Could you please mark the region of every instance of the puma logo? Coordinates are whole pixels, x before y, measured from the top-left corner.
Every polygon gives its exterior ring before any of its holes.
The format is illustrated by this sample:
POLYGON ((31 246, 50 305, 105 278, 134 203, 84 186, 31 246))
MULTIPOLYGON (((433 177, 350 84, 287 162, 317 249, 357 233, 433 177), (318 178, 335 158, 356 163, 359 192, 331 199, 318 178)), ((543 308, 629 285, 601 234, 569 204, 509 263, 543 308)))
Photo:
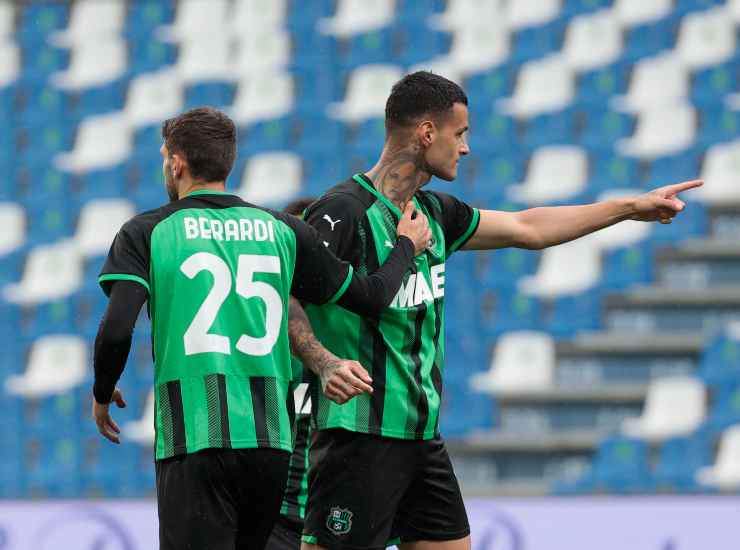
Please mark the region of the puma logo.
POLYGON ((332 220, 328 214, 324 214, 323 219, 325 220, 329 223, 331 227, 331 230, 333 233, 335 225, 341 222, 343 220, 339 219, 335 221, 333 220, 332 220))
POLYGON ((330 245, 330 243, 326 241, 323 241, 324 246, 328 248, 330 245))
POLYGON ((390 248, 394 248, 393 242, 392 244, 390 240, 385 240, 384 245, 385 247, 390 248))

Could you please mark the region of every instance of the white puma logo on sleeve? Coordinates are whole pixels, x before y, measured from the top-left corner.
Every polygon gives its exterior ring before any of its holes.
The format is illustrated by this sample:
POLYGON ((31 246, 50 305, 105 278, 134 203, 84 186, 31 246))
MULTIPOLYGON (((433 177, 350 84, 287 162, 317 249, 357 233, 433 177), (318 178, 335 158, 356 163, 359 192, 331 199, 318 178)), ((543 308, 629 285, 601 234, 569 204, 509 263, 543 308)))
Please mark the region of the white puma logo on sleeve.
POLYGON ((325 220, 330 224, 332 233, 334 230, 335 225, 341 222, 343 220, 339 219, 335 221, 333 220, 332 220, 328 214, 324 214, 323 218, 321 218, 325 220))

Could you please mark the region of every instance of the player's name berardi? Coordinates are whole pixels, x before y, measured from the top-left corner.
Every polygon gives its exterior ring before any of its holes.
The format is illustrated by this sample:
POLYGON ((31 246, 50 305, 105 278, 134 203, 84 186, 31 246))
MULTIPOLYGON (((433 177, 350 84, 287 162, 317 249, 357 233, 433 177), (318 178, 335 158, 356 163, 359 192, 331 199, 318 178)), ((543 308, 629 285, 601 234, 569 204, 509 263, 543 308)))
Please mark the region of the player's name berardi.
POLYGON ((275 242, 273 221, 267 221, 260 219, 241 218, 222 221, 205 217, 183 217, 185 235, 187 239, 198 239, 225 241, 247 241, 270 242, 275 242))

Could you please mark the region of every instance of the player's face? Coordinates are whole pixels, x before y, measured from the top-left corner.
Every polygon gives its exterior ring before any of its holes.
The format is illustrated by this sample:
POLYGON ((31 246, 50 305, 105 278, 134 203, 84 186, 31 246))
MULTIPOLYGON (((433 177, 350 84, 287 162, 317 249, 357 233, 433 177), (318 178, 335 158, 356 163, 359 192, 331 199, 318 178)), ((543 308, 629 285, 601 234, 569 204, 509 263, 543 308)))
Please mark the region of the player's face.
POLYGON ((468 154, 470 150, 467 142, 468 120, 468 107, 460 103, 455 103, 450 114, 441 118, 434 134, 434 138, 426 150, 425 157, 426 162, 434 176, 447 181, 452 181, 457 177, 458 163, 461 157, 468 154))
POLYGON ((171 160, 168 149, 164 143, 159 150, 163 158, 163 173, 166 191, 171 202, 178 200, 179 197, 171 160))

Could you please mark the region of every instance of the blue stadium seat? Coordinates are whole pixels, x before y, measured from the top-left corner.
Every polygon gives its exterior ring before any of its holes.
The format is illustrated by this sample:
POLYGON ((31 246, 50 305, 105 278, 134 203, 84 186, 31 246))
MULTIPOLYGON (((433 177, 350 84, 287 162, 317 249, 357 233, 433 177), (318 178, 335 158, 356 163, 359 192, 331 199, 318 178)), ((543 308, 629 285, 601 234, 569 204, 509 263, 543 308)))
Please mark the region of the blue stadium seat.
POLYGON ((711 464, 713 453, 709 438, 699 434, 690 436, 673 438, 668 440, 662 445, 659 458, 654 471, 654 476, 658 491, 669 491, 681 493, 688 493, 701 491, 705 493, 706 489, 696 482, 695 477, 697 470, 711 464))
POLYGON ((494 100, 511 96, 514 86, 517 66, 512 64, 503 64, 483 73, 468 77, 465 81, 465 88, 469 101, 469 108, 473 116, 480 116, 481 112, 485 114, 489 113, 493 107, 494 100))
POLYGON ((553 303, 551 316, 546 325, 547 330, 556 338, 561 339, 572 337, 583 331, 595 331, 602 328, 602 315, 603 291, 600 287, 575 295, 567 295, 556 298, 553 303))
POLYGON ((720 104, 701 110, 699 114, 699 126, 697 132, 697 140, 703 145, 708 146, 717 143, 737 139, 740 134, 740 111, 734 111, 724 108, 720 104))
POLYGON ((68 66, 70 58, 70 54, 69 50, 57 48, 47 43, 41 42, 31 42, 23 45, 21 51, 22 60, 24 75, 26 77, 45 78, 55 72, 64 70, 68 66))
POLYGON ((27 482, 27 496, 37 498, 54 498, 79 496, 80 491, 82 452, 77 438, 65 436, 52 436, 42 439, 32 437, 26 438, 26 449, 27 459, 25 463, 25 474, 27 482))
POLYGON ((724 386, 740 380, 740 341, 728 334, 719 334, 708 343, 703 352, 698 374, 705 383, 712 386, 724 386))
POLYGON ((548 145, 552 145, 569 144, 575 142, 576 124, 576 112, 572 109, 566 109, 556 112, 543 114, 533 117, 528 120, 524 134, 523 140, 527 147, 536 148, 548 145))
POLYGON ((361 65, 387 62, 396 55, 396 30, 393 26, 384 28, 356 35, 348 38, 340 47, 340 53, 339 62, 343 70, 351 71, 361 65))
POLYGON ((504 290, 513 289, 520 278, 534 274, 537 267, 539 256, 538 252, 515 248, 507 248, 490 252, 478 253, 475 272, 477 280, 486 288, 492 288, 504 290))
POLYGON ((583 104, 591 104, 595 105, 597 109, 603 109, 612 96, 623 94, 627 91, 629 67, 626 63, 620 61, 591 71, 585 72, 578 77, 576 96, 578 103, 583 104))
POLYGON ((510 289, 491 292, 494 300, 489 315, 486 311, 482 312, 482 325, 479 325, 478 330, 482 329, 490 337, 495 337, 505 332, 520 330, 541 330, 543 326, 543 307, 539 299, 510 289))
POLYGON ((512 44, 511 58, 514 62, 522 63, 551 54, 561 49, 563 41, 565 26, 565 19, 559 18, 539 26, 529 27, 515 32, 511 40, 512 44))
POLYGON ((160 25, 170 24, 174 18, 175 4, 172 0, 140 0, 129 5, 126 22, 126 29, 127 33, 140 36, 148 34, 155 30, 160 25))
POLYGON ((32 2, 25 6, 21 11, 16 36, 19 41, 23 46, 33 44, 37 45, 45 43, 47 35, 55 31, 61 30, 66 27, 67 23, 69 6, 67 3, 47 2, 32 2))
POLYGON ((396 18, 401 21, 413 23, 418 27, 426 25, 426 20, 433 14, 442 12, 444 9, 444 0, 399 0, 396 4, 396 18))
POLYGON ((562 7, 561 16, 566 16, 571 17, 588 13, 603 9, 609 8, 611 5, 611 0, 565 0, 562 7))
POLYGON ((425 29, 423 33, 419 33, 420 23, 417 19, 409 18, 398 19, 394 27, 395 50, 391 59, 398 64, 408 67, 425 62, 449 52, 451 43, 451 38, 449 34, 429 29, 425 29))
POLYGON ((235 92, 235 87, 233 84, 224 82, 202 82, 190 86, 186 89, 185 96, 185 109, 190 109, 202 106, 213 106, 222 108, 233 103, 235 92))
POLYGON ((478 116, 477 119, 472 121, 469 139, 469 143, 472 148, 476 148, 478 144, 482 144, 486 147, 510 147, 513 142, 519 141, 517 122, 513 117, 491 110, 490 114, 478 116))
POLYGON ((631 115, 610 110, 593 109, 583 113, 584 124, 584 128, 579 140, 581 144, 590 147, 604 148, 612 146, 619 139, 628 137, 632 135, 634 131, 636 122, 635 117, 631 115))
POLYGON ((590 157, 589 182, 589 189, 596 194, 617 188, 635 188, 640 186, 641 180, 640 166, 636 159, 619 155, 610 150, 604 149, 592 149, 590 157))
POLYGON ((489 429, 494 425, 495 415, 495 401, 488 396, 474 392, 470 389, 466 379, 458 381, 453 381, 448 378, 444 386, 442 398, 442 405, 440 413, 440 431, 446 439, 453 439, 463 437, 477 430, 489 429))
POLYGON ((740 377, 731 382, 717 387, 716 389, 714 402, 704 425, 702 426, 703 432, 715 435, 719 435, 722 431, 731 426, 740 423, 740 377))
POLYGON ((297 131, 295 118, 289 115, 278 118, 258 122, 247 127, 239 129, 239 153, 243 155, 250 155, 258 152, 272 150, 282 150, 293 148, 297 139, 297 131))
POLYGON ((675 0, 674 13, 681 16, 695 11, 703 11, 725 3, 721 0, 675 0))
POLYGON ((708 106, 706 107, 711 108, 719 103, 718 98, 728 95, 738 89, 738 74, 740 70, 740 64, 737 60, 733 60, 695 72, 692 76, 691 91, 691 98, 694 104, 708 106))
POLYGON ((623 59, 634 62, 642 58, 654 56, 663 51, 672 48, 675 42, 676 34, 681 19, 671 16, 660 20, 635 26, 628 30, 626 34, 623 55, 623 59))
POLYGON ((655 279, 655 247, 648 241, 637 244, 608 251, 603 254, 602 258, 603 266, 600 284, 605 288, 618 289, 626 289, 632 286, 648 284, 655 279))
POLYGON ((692 149, 676 154, 659 158, 654 160, 650 165, 646 179, 646 188, 650 189, 673 182, 683 181, 699 176, 701 172, 701 158, 703 154, 703 150, 692 149))
POLYGON ((299 0, 288 0, 286 12, 286 26, 291 29, 295 27, 302 28, 309 27, 314 29, 316 21, 320 18, 331 16, 334 12, 334 0, 314 0, 310 2, 306 2, 299 0))
POLYGON ((148 35, 146 39, 130 39, 128 42, 129 64, 129 70, 134 74, 152 71, 174 64, 176 60, 177 50, 176 46, 172 44, 166 44, 156 40, 152 40, 148 35))

